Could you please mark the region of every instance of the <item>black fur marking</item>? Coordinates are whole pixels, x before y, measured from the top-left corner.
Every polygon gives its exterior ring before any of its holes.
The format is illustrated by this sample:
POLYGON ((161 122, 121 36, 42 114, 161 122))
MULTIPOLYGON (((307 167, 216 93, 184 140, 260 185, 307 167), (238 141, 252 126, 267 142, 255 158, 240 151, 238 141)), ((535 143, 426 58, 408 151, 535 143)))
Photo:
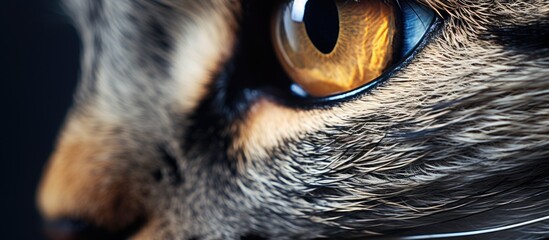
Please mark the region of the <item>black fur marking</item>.
POLYGON ((260 2, 247 0, 242 3, 244 13, 239 22, 239 28, 237 34, 237 41, 232 56, 222 67, 210 87, 209 93, 201 102, 190 119, 193 124, 189 127, 186 134, 183 149, 192 156, 188 157, 192 159, 195 153, 197 157, 211 152, 211 163, 220 162, 227 165, 231 170, 235 170, 236 164, 235 156, 229 156, 227 150, 236 134, 230 127, 243 118, 251 105, 259 96, 259 88, 287 85, 288 89, 290 83, 276 57, 271 43, 270 22, 271 12, 274 7, 275 2, 260 2))
POLYGON ((206 105, 201 105, 197 110, 195 115, 190 118, 192 120, 193 124, 186 133, 182 147, 187 154, 189 159, 207 159, 205 164, 209 166, 215 164, 226 164, 231 170, 235 170, 236 166, 233 160, 231 160, 227 154, 227 149, 232 141, 231 133, 229 131, 228 127, 231 123, 221 115, 207 111, 210 107, 206 105))
POLYGON ((227 156, 227 149, 232 140, 231 133, 229 133, 228 127, 230 124, 223 115, 217 114, 213 111, 209 111, 210 106, 206 104, 202 104, 197 110, 194 115, 190 117, 193 124, 188 130, 185 135, 182 147, 188 155, 188 159, 201 159, 205 161, 207 166, 215 165, 219 164, 226 165, 232 172, 236 172, 236 166, 234 161, 227 156))
POLYGON ((163 180, 163 176, 164 177, 162 172, 161 169, 158 169, 151 173, 151 174, 156 182, 160 182, 163 180))
POLYGON ((160 19, 151 17, 147 22, 148 26, 148 29, 144 31, 142 37, 144 44, 152 46, 153 47, 147 50, 148 59, 151 61, 146 61, 145 64, 150 64, 150 62, 154 63, 162 73, 162 74, 167 75, 170 64, 169 59, 169 54, 172 50, 173 46, 173 42, 172 38, 168 33, 168 29, 164 26, 160 19))
POLYGON ((169 5, 166 3, 165 4, 165 0, 154 0, 150 1, 151 4, 155 4, 154 5, 159 7, 165 10, 172 10, 173 8, 169 5))
POLYGON ((104 5, 103 0, 96 0, 94 1, 89 1, 88 4, 90 4, 89 10, 88 13, 88 18, 89 22, 93 24, 101 20, 102 18, 104 5))
POLYGON ((241 235, 240 240, 266 240, 268 239, 255 234, 247 234, 242 236, 241 235))
MULTIPOLYGON (((173 185, 181 185, 184 181, 184 179, 182 175, 176 158, 171 154, 168 151, 165 147, 159 147, 160 155, 161 153, 161 157, 160 159, 167 165, 169 170, 169 174, 168 178, 170 179, 170 183, 173 185)), ((162 177, 162 172, 160 172, 159 179, 163 178, 162 177)))
POLYGON ((538 22, 529 23, 520 25, 508 26, 494 26, 488 29, 488 34, 483 35, 480 37, 487 40, 491 40, 511 51, 515 53, 538 56, 545 56, 549 55, 549 18, 538 22))
POLYGON ((153 38, 155 42, 155 46, 159 47, 162 51, 167 52, 168 52, 173 49, 172 48, 172 41, 170 36, 167 32, 167 29, 156 19, 151 19, 149 23, 152 34, 152 38, 153 38))
POLYGON ((165 76, 167 76, 170 63, 170 53, 173 52, 173 44, 174 40, 172 35, 170 35, 171 19, 176 17, 174 10, 165 4, 159 1, 148 1, 146 2, 136 1, 134 2, 136 10, 145 9, 150 9, 150 12, 144 16, 140 16, 134 24, 141 24, 146 26, 139 35, 143 46, 147 46, 149 47, 143 48, 145 57, 142 58, 148 60, 141 63, 145 68, 149 64, 154 64, 161 73, 165 76))

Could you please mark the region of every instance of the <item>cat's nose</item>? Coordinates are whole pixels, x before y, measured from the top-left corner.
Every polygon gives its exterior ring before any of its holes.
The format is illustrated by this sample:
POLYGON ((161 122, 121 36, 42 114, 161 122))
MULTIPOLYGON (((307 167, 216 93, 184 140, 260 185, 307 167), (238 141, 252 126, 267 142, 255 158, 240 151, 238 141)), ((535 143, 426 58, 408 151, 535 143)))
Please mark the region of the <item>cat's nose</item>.
POLYGON ((38 193, 38 204, 40 211, 47 222, 45 228, 52 239, 109 239, 113 232, 117 237, 146 218, 145 211, 132 177, 126 169, 130 169, 116 156, 122 148, 112 146, 101 133, 95 132, 88 125, 74 120, 69 123, 62 135, 55 151, 51 158, 41 182, 38 193), (105 237, 95 237, 95 234, 106 234, 105 237))

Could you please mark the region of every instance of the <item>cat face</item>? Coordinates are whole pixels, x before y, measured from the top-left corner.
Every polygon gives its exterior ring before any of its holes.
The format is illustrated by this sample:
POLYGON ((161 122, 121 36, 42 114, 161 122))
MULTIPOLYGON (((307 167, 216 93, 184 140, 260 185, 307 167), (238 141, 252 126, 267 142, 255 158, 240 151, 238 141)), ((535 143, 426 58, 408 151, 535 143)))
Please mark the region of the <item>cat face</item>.
MULTIPOLYGON (((549 214, 549 91, 549 60, 547 34, 549 2, 543 0, 526 2, 427 0, 419 2, 441 17, 414 56, 375 88, 342 100, 314 104, 290 103, 283 96, 267 94, 247 85, 274 78, 282 69, 272 51, 270 24, 272 13, 280 3, 273 1, 231 0, 140 0, 132 1, 76 0, 65 2, 80 32, 84 48, 80 85, 75 100, 39 188, 38 203, 53 238, 67 239, 106 238, 163 239, 236 239, 250 237, 273 239, 367 237, 470 231, 472 225, 482 229, 540 218, 549 214)), ((542 221, 534 229, 512 229, 504 236, 547 235, 548 223, 542 221)))

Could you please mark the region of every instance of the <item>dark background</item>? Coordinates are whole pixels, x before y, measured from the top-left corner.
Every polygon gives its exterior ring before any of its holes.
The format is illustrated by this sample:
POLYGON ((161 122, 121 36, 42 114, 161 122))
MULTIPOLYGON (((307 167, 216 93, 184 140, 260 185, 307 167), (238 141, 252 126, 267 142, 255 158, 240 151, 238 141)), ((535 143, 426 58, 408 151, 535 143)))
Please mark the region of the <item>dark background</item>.
POLYGON ((73 93, 78 79, 80 45, 78 36, 70 21, 65 15, 59 2, 54 0, 2 0, 0 6, 0 45, 2 49, 0 66, 3 111, 1 115, 2 123, 1 164, 2 188, 0 196, 2 209, 0 239, 41 239, 41 222, 36 208, 35 199, 36 188, 44 166, 52 149, 66 113, 71 104, 73 93))

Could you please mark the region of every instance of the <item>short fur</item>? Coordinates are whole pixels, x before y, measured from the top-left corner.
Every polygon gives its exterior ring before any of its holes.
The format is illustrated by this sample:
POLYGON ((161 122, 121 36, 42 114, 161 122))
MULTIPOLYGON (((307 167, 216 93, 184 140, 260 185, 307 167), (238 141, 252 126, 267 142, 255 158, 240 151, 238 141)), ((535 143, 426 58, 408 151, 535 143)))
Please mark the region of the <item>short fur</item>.
MULTIPOLYGON (((200 0, 70 0, 67 4, 84 44, 82 78, 76 99, 40 188, 39 203, 45 217, 50 220, 65 219, 82 220, 116 233, 133 226, 136 230, 128 234, 137 239, 236 239, 248 237, 275 239, 337 238, 375 236, 401 236, 486 229, 523 222, 549 215, 549 1, 471 0, 426 0, 421 2, 438 12, 444 21, 427 44, 408 65, 377 88, 356 98, 323 108, 302 108, 286 105, 253 91, 239 99, 237 107, 229 106, 224 87, 216 84, 224 74, 232 78, 226 67, 241 48, 239 31, 260 1, 200 0)), ((484 237, 535 239, 549 236, 549 221, 544 221, 484 237)))

